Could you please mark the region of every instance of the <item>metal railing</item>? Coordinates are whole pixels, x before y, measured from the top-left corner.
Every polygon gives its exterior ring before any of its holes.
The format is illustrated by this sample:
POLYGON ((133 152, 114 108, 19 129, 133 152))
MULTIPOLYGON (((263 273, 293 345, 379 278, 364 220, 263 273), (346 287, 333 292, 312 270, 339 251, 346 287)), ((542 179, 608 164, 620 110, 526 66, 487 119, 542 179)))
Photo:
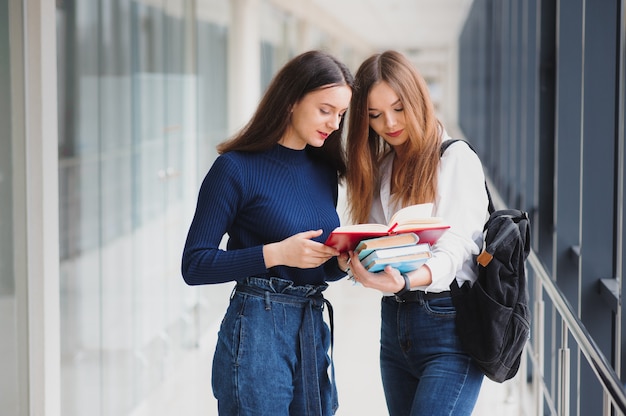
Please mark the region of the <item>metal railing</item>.
MULTIPOLYGON (((526 274, 535 278, 534 292, 533 319, 534 324, 532 341, 527 346, 527 355, 532 367, 532 387, 531 392, 534 409, 532 415, 544 415, 544 403, 548 405, 551 416, 570 416, 570 349, 568 345, 569 333, 573 337, 589 365, 596 375, 604 393, 604 407, 602 415, 626 416, 626 391, 616 373, 581 321, 577 316, 567 299, 556 285, 535 253, 531 250, 526 264, 531 272, 526 274), (545 330, 545 314, 544 293, 549 297, 561 321, 561 335, 556 376, 556 393, 553 397, 547 384, 543 377, 545 356, 544 340, 545 330)), ((506 207, 493 184, 487 179, 494 204, 498 208, 506 207)))
MULTIPOLYGON (((535 377, 543 374, 543 357, 544 351, 542 338, 544 334, 544 310, 542 293, 545 292, 552 302, 561 320, 562 331, 557 374, 557 407, 550 409, 554 415, 569 416, 570 390, 569 370, 570 366, 570 350, 568 344, 568 332, 575 339, 581 352, 596 375, 601 385, 605 395, 603 415, 612 415, 611 408, 621 415, 626 415, 626 393, 616 373, 590 335, 582 322, 578 318, 567 300, 560 290, 551 279, 534 252, 530 252, 527 263, 531 268, 536 279, 536 286, 535 291, 536 297, 534 310, 536 327, 534 340, 528 351, 532 362, 534 391, 538 414, 543 405, 544 396, 549 395, 549 391, 542 377, 535 377), (535 385, 541 382, 541 386, 535 385)), ((555 403, 554 397, 549 397, 548 403, 555 403)))

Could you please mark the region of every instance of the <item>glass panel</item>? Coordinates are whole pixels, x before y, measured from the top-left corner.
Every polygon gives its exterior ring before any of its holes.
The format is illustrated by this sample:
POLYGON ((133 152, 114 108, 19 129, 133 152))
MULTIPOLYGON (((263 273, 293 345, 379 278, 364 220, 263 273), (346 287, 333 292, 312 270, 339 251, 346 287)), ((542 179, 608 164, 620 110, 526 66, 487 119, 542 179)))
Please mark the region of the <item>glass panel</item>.
MULTIPOLYGON (((186 287, 180 275, 180 256, 195 203, 199 182, 215 156, 215 144, 226 137, 226 28, 198 17, 199 8, 211 18, 217 9, 189 0, 165 0, 141 1, 103 0, 95 4, 68 0, 57 3, 57 27, 59 90, 59 138, 62 370, 62 414, 69 416, 89 414, 120 416, 138 410, 181 360, 185 352, 198 345, 201 333, 219 318, 204 311, 214 306, 207 289, 186 287)), ((229 299, 219 290, 220 309, 229 299)), ((226 0, 219 0, 221 11, 228 9, 226 0)))
POLYGON ((100 214, 101 187, 99 114, 101 101, 99 78, 99 3, 64 1, 57 3, 57 22, 59 113, 59 181, 60 240, 61 368, 62 393, 61 413, 65 415, 99 414, 102 400, 100 384, 96 380, 102 379, 101 330, 101 253, 99 249, 102 240, 100 214))
MULTIPOLYGON (((210 21, 198 19, 196 23, 197 31, 197 68, 198 114, 202 115, 197 120, 198 141, 197 158, 197 180, 201 181, 211 165, 217 154, 215 148, 216 144, 227 138, 227 129, 227 52, 228 32, 226 28, 210 21)), ((197 189, 193 189, 193 200, 197 198, 197 189)))
POLYGON ((12 132, 12 124, 11 57, 9 38, 9 9, 8 2, 1 2, 0 7, 0 335, 0 393, 0 414, 11 415, 25 414, 24 409, 21 414, 18 410, 24 406, 20 406, 18 393, 20 389, 18 383, 21 378, 18 374, 18 334, 16 330, 18 326, 16 289, 15 284, 15 269, 14 258, 15 254, 14 215, 14 174, 17 168, 25 168, 13 160, 13 148, 12 143, 15 139, 12 132))
MULTIPOLYGON (((184 348, 197 345, 198 329, 192 315, 198 292, 186 286, 180 276, 180 257, 188 222, 183 212, 192 188, 196 191, 197 86, 193 56, 192 1, 132 2, 104 0, 98 5, 67 1, 57 3, 59 95, 59 123, 61 243, 63 386, 62 414, 67 415, 97 414, 112 415, 128 414, 146 398, 180 358, 184 348)), ((221 79, 212 79, 217 85, 224 85, 225 69, 221 79)))
POLYGON ((100 279, 101 319, 101 399, 103 415, 124 415, 129 413, 138 399, 134 387, 134 366, 136 362, 133 343, 134 322, 133 317, 134 303, 132 230, 133 204, 132 158, 133 154, 132 131, 132 84, 130 72, 131 58, 131 6, 128 1, 102 0, 100 10, 101 18, 99 50, 100 58, 98 80, 100 103, 98 118, 99 122, 99 135, 100 207, 101 239, 99 249, 101 261, 100 279))
POLYGON ((134 127, 133 142, 135 147, 133 156, 135 189, 135 207, 133 248, 134 254, 134 282, 136 293, 134 300, 135 328, 135 353, 141 365, 137 367, 136 389, 140 398, 147 395, 163 377, 162 360, 165 354, 166 342, 163 325, 164 317, 164 291, 165 247, 163 233, 165 229, 165 183, 167 179, 166 167, 166 98, 165 65, 166 18, 163 8, 165 2, 152 2, 151 5, 136 3, 133 27, 137 57, 133 63, 133 101, 134 127))

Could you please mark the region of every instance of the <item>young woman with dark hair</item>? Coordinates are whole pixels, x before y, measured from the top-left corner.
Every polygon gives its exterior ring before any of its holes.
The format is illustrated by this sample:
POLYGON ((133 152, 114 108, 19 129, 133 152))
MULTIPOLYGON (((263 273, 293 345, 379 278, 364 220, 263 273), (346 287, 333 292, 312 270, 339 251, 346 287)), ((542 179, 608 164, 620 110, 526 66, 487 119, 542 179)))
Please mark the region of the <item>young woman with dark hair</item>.
POLYGON ((273 79, 250 122, 234 137, 218 146, 219 155, 201 185, 195 214, 189 230, 182 260, 182 276, 189 285, 237 282, 231 301, 220 328, 213 364, 212 384, 220 415, 333 415, 337 407, 336 389, 328 371, 330 361, 328 351, 332 336, 321 314, 325 305, 333 313, 322 294, 328 282, 345 277, 346 258, 338 259, 336 250, 323 244, 327 236, 339 223, 337 212, 338 182, 346 170, 341 141, 343 119, 351 98, 353 79, 348 69, 331 55, 318 51, 311 51, 295 57, 284 66, 273 79), (226 251, 218 247, 224 234, 229 236, 226 251))

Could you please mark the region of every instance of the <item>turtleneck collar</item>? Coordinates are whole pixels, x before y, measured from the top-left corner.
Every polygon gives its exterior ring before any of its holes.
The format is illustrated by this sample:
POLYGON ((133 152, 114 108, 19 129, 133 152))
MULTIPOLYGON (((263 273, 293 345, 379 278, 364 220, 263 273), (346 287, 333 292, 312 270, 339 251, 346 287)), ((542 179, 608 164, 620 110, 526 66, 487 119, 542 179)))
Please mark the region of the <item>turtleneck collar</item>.
POLYGON ((301 163, 308 159, 308 155, 306 151, 306 147, 303 149, 299 150, 288 148, 280 144, 276 144, 270 151, 274 156, 283 161, 290 163, 301 163))

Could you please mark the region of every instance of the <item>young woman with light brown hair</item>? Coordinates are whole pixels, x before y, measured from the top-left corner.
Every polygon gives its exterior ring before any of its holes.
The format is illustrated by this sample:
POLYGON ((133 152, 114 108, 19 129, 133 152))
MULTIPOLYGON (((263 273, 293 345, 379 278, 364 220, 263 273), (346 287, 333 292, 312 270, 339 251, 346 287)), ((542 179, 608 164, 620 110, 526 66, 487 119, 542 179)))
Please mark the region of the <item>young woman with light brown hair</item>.
POLYGON ((432 247, 433 257, 417 270, 404 274, 389 266, 379 273, 367 272, 353 253, 350 259, 352 274, 361 285, 383 292, 380 362, 383 384, 390 415, 471 415, 484 376, 462 348, 455 331, 455 311, 448 287, 455 278, 460 283, 476 280, 475 258, 481 246, 482 229, 487 217, 488 200, 482 166, 476 154, 463 142, 454 143, 441 155, 441 143, 450 138, 437 118, 426 82, 407 58, 394 50, 372 56, 362 63, 355 76, 356 87, 351 100, 347 141, 348 170, 347 185, 349 212, 354 222, 387 224, 394 213, 405 206, 422 203, 433 203, 433 216, 442 217, 451 227, 432 247))

